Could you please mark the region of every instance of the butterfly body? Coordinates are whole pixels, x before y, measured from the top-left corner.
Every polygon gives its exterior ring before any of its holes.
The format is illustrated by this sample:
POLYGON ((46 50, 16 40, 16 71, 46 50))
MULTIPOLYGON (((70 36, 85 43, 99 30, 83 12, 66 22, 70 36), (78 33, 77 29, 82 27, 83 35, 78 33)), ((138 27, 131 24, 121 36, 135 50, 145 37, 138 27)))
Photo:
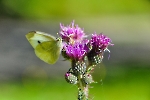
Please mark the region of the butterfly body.
POLYGON ((60 55, 62 48, 62 39, 60 38, 56 38, 53 36, 42 32, 36 31, 33 31, 29 32, 26 36, 27 39, 30 43, 34 49, 36 56, 40 58, 42 60, 49 64, 53 64, 56 63, 56 62, 58 59, 60 55))

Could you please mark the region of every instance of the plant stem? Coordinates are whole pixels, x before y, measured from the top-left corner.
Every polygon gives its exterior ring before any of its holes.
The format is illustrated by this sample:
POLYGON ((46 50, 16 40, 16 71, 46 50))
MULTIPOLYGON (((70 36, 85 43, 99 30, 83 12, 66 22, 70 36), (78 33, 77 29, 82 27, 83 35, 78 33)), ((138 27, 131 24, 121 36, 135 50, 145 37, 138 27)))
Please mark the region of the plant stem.
POLYGON ((88 85, 84 83, 86 82, 83 82, 83 75, 79 75, 78 78, 78 100, 88 100, 88 85))

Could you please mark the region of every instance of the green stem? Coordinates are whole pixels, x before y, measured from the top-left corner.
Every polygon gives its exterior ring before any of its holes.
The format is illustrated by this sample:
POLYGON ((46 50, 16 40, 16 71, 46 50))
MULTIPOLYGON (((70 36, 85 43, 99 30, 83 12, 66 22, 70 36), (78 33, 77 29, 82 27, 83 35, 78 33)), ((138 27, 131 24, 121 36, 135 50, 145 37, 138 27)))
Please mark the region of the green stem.
POLYGON ((81 75, 79 76, 78 77, 78 100, 88 100, 88 85, 83 82, 83 76, 81 75))

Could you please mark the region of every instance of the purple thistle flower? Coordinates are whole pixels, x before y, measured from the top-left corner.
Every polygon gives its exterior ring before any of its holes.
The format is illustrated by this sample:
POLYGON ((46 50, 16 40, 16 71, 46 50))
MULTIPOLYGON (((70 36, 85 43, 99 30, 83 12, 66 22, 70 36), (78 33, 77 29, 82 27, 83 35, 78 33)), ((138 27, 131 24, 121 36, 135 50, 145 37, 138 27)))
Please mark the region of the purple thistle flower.
POLYGON ((110 51, 106 48, 110 45, 114 45, 112 44, 111 43, 111 39, 106 36, 102 34, 98 34, 94 33, 96 34, 92 34, 92 37, 89 43, 90 47, 91 47, 91 51, 89 52, 87 56, 88 58, 89 64, 91 65, 95 65, 101 63, 101 62, 103 58, 104 51, 106 50, 110 51))
POLYGON ((92 47, 92 49, 93 49, 98 53, 106 50, 109 45, 114 45, 112 44, 111 43, 111 39, 106 36, 102 34, 98 34, 94 33, 96 34, 92 34, 92 39, 91 37, 90 43, 92 47))
POLYGON ((71 45, 73 44, 68 44, 64 45, 64 49, 68 57, 69 55, 70 59, 78 61, 80 60, 84 60, 83 59, 89 50, 88 45, 87 47, 86 43, 74 43, 76 44, 71 45))
POLYGON ((70 25, 66 26, 65 26, 62 24, 60 24, 60 35, 64 41, 69 42, 72 44, 74 44, 74 42, 78 42, 82 41, 85 36, 85 34, 83 30, 79 27, 77 26, 79 25, 74 25, 74 20, 70 25))

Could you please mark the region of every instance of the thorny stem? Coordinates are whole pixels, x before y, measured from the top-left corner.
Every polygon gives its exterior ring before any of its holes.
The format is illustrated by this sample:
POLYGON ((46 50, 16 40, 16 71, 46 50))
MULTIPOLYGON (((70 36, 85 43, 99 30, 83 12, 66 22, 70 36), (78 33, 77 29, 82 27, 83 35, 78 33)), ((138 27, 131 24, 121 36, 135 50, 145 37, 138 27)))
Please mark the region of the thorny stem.
POLYGON ((88 85, 83 82, 83 75, 79 75, 78 78, 78 100, 88 100, 88 85))
MULTIPOLYGON (((86 84, 83 80, 83 75, 79 75, 78 78, 78 85, 77 83, 78 87, 78 100, 88 100, 89 87, 88 84, 86 84)), ((96 65, 89 65, 88 69, 87 69, 86 73, 89 73, 93 70, 96 65)), ((96 82, 95 81, 95 83, 96 83, 96 82)))

